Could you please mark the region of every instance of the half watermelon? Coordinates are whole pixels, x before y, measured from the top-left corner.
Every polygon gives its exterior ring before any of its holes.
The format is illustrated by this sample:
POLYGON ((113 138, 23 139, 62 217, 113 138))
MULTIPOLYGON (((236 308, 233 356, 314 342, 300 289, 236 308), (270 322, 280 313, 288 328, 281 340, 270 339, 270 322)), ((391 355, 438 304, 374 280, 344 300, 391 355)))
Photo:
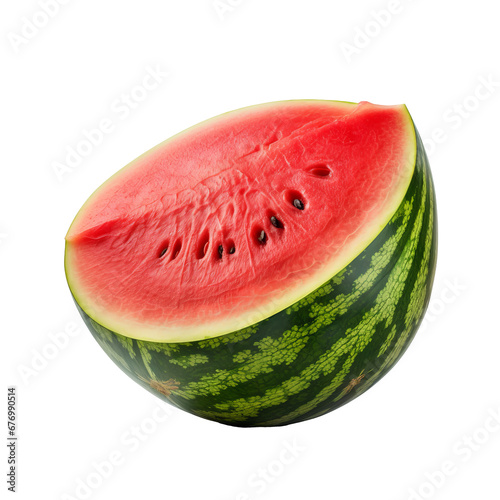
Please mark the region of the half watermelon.
POLYGON ((76 216, 66 237, 65 267, 69 286, 82 316, 98 342, 119 367, 146 388, 180 408, 208 419, 239 426, 283 425, 316 417, 348 402, 379 380, 399 359, 413 337, 424 314, 430 295, 436 260, 436 215, 434 189, 424 148, 406 107, 309 100, 270 103, 233 111, 194 126, 155 147, 118 172, 93 193, 76 216))

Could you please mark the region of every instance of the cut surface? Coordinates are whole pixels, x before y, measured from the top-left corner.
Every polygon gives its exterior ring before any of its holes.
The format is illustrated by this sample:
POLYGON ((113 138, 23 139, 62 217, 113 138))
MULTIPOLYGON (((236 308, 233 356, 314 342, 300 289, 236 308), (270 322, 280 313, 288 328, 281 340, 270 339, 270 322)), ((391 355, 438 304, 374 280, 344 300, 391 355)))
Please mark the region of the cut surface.
POLYGON ((367 103, 354 104, 329 101, 285 101, 246 108, 211 119, 164 142, 117 173, 91 196, 75 218, 66 238, 66 272, 70 287, 81 308, 92 318, 113 331, 134 338, 167 342, 184 342, 222 335, 248 326, 277 313, 318 288, 353 260, 381 231, 402 202, 414 171, 416 151, 415 130, 405 106, 378 106, 367 103))

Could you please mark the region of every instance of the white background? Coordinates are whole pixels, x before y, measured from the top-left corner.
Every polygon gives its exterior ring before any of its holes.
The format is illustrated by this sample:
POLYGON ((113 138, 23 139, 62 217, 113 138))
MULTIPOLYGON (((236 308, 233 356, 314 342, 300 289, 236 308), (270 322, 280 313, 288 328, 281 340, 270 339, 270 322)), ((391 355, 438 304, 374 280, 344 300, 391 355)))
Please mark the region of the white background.
MULTIPOLYGON (((75 0, 57 1, 48 19, 37 0, 18 0, 1 4, 1 127, 0 238, 2 334, 7 341, 2 350, 2 420, 6 421, 6 385, 18 386, 18 499, 120 498, 237 500, 322 498, 350 500, 500 499, 500 423, 494 424, 492 415, 500 413, 498 298, 500 87, 498 10, 491 0, 469 2, 417 0, 360 0, 356 2, 271 0, 221 0, 218 10, 211 0, 75 0), (64 235, 79 207, 96 187, 125 164, 169 136, 206 118, 246 105, 295 98, 333 99, 388 104, 406 103, 426 143, 437 188, 440 236, 439 260, 431 306, 424 325, 400 363, 376 386, 346 407, 315 420, 282 428, 237 429, 206 421, 174 409, 163 419, 167 405, 129 380, 105 355, 81 322, 66 285, 63 267, 64 235), (58 176, 53 168, 105 118, 112 128, 78 165, 58 176), (149 68, 167 73, 153 90, 137 90, 149 68), (95 471, 109 457, 118 458, 112 471, 95 471), (131 92, 142 100, 124 108, 120 101, 131 92), (285 446, 296 447, 296 455, 284 454, 285 446), (140 428, 142 441, 131 434, 140 428), (76 325, 76 336, 67 334, 76 325)), ((6 473, 7 447, 0 455, 6 473)))

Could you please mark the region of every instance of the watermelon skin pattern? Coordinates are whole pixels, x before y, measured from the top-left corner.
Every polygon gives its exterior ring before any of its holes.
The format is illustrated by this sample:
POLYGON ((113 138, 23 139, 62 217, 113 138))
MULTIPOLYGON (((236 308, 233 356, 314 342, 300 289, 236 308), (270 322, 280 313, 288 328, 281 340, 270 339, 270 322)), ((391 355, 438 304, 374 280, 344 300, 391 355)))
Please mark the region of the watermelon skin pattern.
POLYGON ((405 198, 391 220, 368 247, 343 270, 315 291, 290 307, 254 325, 220 337, 187 343, 157 343, 132 339, 111 331, 94 321, 76 304, 84 320, 98 343, 115 363, 134 380, 154 394, 175 406, 198 416, 226 424, 243 427, 284 425, 311 419, 329 412, 347 403, 364 392, 386 374, 401 357, 412 340, 424 316, 430 297, 437 256, 437 227, 435 194, 427 156, 417 131, 417 158, 413 177, 405 198))

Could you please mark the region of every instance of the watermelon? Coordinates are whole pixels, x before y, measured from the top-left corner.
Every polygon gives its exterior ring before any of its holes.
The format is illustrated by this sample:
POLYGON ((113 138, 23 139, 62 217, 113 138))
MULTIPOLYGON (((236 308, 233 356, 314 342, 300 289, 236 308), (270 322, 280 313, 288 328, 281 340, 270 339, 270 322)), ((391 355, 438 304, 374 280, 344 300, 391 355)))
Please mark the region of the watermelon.
POLYGON ((237 426, 279 426, 314 418, 342 406, 367 390, 393 367, 413 339, 428 304, 435 270, 437 245, 435 193, 428 161, 420 138, 406 107, 316 100, 298 100, 263 104, 226 113, 197 125, 161 143, 119 171, 94 192, 79 211, 66 236, 65 267, 68 284, 82 318, 101 347, 120 368, 141 386, 173 405, 203 418, 237 426))

